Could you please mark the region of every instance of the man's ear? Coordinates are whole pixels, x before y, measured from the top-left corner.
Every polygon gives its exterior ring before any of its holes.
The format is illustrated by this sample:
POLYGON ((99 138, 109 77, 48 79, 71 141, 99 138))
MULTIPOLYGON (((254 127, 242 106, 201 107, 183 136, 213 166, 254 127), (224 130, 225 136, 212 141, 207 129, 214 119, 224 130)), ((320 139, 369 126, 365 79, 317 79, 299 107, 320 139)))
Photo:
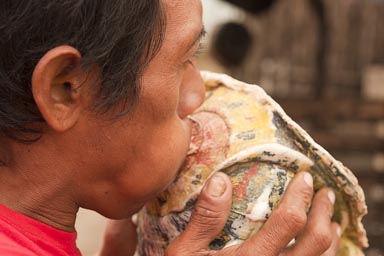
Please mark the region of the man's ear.
POLYGON ((81 101, 82 84, 86 81, 87 74, 79 68, 81 59, 81 55, 78 50, 70 46, 58 46, 48 51, 39 61, 34 70, 32 77, 32 92, 36 103, 43 117, 49 126, 56 131, 61 132, 68 130, 76 123, 80 115, 82 106, 81 101))

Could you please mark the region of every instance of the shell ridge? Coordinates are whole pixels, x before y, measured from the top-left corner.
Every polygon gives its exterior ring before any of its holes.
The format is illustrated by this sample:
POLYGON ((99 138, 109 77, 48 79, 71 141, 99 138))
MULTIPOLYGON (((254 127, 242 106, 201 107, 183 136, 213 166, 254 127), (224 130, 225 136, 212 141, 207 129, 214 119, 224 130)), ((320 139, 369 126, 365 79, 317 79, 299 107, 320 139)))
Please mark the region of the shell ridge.
POLYGON ((368 245, 366 236, 366 232, 361 222, 362 217, 367 214, 367 209, 365 203, 364 204, 365 198, 364 193, 361 187, 360 187, 356 178, 351 171, 340 162, 335 159, 329 152, 320 145, 316 143, 310 135, 291 118, 287 115, 280 105, 267 94, 264 89, 257 85, 251 85, 244 83, 224 74, 219 74, 207 71, 202 71, 204 79, 211 80, 210 84, 216 83, 216 87, 223 86, 231 89, 249 94, 255 97, 259 101, 266 105, 270 105, 274 111, 278 112, 283 121, 289 125, 289 127, 298 138, 311 144, 315 148, 312 152, 320 158, 317 162, 323 161, 325 163, 332 164, 333 168, 329 170, 335 175, 334 169, 338 171, 338 175, 343 177, 348 182, 341 187, 343 192, 351 197, 352 200, 349 203, 353 209, 358 211, 358 214, 354 220, 359 220, 359 223, 354 223, 358 235, 356 236, 361 247, 367 247, 368 245))

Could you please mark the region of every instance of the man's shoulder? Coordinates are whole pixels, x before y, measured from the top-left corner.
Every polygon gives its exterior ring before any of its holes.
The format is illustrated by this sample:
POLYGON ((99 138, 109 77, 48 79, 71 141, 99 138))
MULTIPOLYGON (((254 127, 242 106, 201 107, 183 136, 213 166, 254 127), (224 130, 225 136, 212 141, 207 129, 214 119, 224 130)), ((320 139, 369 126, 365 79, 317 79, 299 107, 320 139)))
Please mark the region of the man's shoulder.
POLYGON ((76 233, 68 233, 61 231, 23 215, 6 208, 0 206, 0 255, 26 256, 47 255, 57 256, 80 255, 80 252, 76 246, 76 233))
POLYGON ((20 243, 23 241, 19 241, 11 236, 11 231, 6 231, 3 226, 0 230, 0 255, 5 256, 32 256, 36 256, 37 254, 25 247, 20 243))

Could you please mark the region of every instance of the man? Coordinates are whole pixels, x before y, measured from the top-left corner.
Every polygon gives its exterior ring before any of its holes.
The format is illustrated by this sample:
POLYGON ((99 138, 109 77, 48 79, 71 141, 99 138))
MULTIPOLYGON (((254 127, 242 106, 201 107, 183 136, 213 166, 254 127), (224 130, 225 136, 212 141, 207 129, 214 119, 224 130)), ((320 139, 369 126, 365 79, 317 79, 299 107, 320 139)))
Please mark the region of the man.
MULTIPOLYGON (((106 235, 106 243, 102 253, 106 255, 129 255, 133 253, 135 235, 133 227, 128 219, 142 207, 144 203, 168 186, 175 177, 188 149, 191 129, 188 117, 203 101, 204 90, 195 57, 203 31, 200 0, 112 0, 65 0, 61 1, 43 0, 9 0, 0 2, 0 92, 1 146, 0 157, 0 255, 80 255, 75 243, 76 233, 74 227, 77 210, 82 207, 94 210, 109 218, 121 220, 111 224, 106 235)), ((334 195, 331 191, 322 190, 315 196, 312 208, 307 219, 306 210, 312 195, 312 180, 309 174, 301 173, 293 180, 281 205, 259 233, 243 244, 219 252, 209 251, 208 244, 224 225, 230 205, 231 185, 228 178, 221 174, 214 176, 202 192, 187 230, 168 247, 167 255, 322 255, 334 255, 338 245, 337 225, 331 223, 334 195), (296 245, 286 249, 287 244, 296 236, 296 245)))

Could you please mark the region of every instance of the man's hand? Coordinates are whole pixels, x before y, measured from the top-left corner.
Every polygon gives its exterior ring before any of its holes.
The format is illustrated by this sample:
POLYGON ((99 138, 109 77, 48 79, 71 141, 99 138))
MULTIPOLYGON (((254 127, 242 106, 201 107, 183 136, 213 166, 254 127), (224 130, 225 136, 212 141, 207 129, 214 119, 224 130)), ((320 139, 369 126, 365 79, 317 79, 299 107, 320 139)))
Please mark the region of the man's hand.
POLYGON ((313 194, 313 182, 310 173, 298 173, 291 182, 278 208, 274 211, 261 230, 242 244, 229 247, 220 251, 214 251, 209 249, 208 245, 223 228, 227 219, 231 205, 232 186, 228 177, 222 173, 216 173, 209 181, 200 195, 189 223, 185 231, 168 246, 165 256, 196 256, 200 255, 219 256, 233 255, 248 256, 254 255, 271 256, 291 256, 298 255, 302 256, 335 255, 338 248, 340 233, 339 225, 330 221, 333 214, 334 193, 328 189, 322 189, 314 197, 310 211, 307 216, 307 210, 313 194), (297 242, 292 246, 287 248, 287 244, 295 238, 297 242))
POLYGON ((104 243, 101 251, 99 256, 130 256, 134 255, 135 250, 137 242, 136 226, 132 223, 131 219, 126 219, 122 220, 111 220, 108 224, 104 237, 104 243))

